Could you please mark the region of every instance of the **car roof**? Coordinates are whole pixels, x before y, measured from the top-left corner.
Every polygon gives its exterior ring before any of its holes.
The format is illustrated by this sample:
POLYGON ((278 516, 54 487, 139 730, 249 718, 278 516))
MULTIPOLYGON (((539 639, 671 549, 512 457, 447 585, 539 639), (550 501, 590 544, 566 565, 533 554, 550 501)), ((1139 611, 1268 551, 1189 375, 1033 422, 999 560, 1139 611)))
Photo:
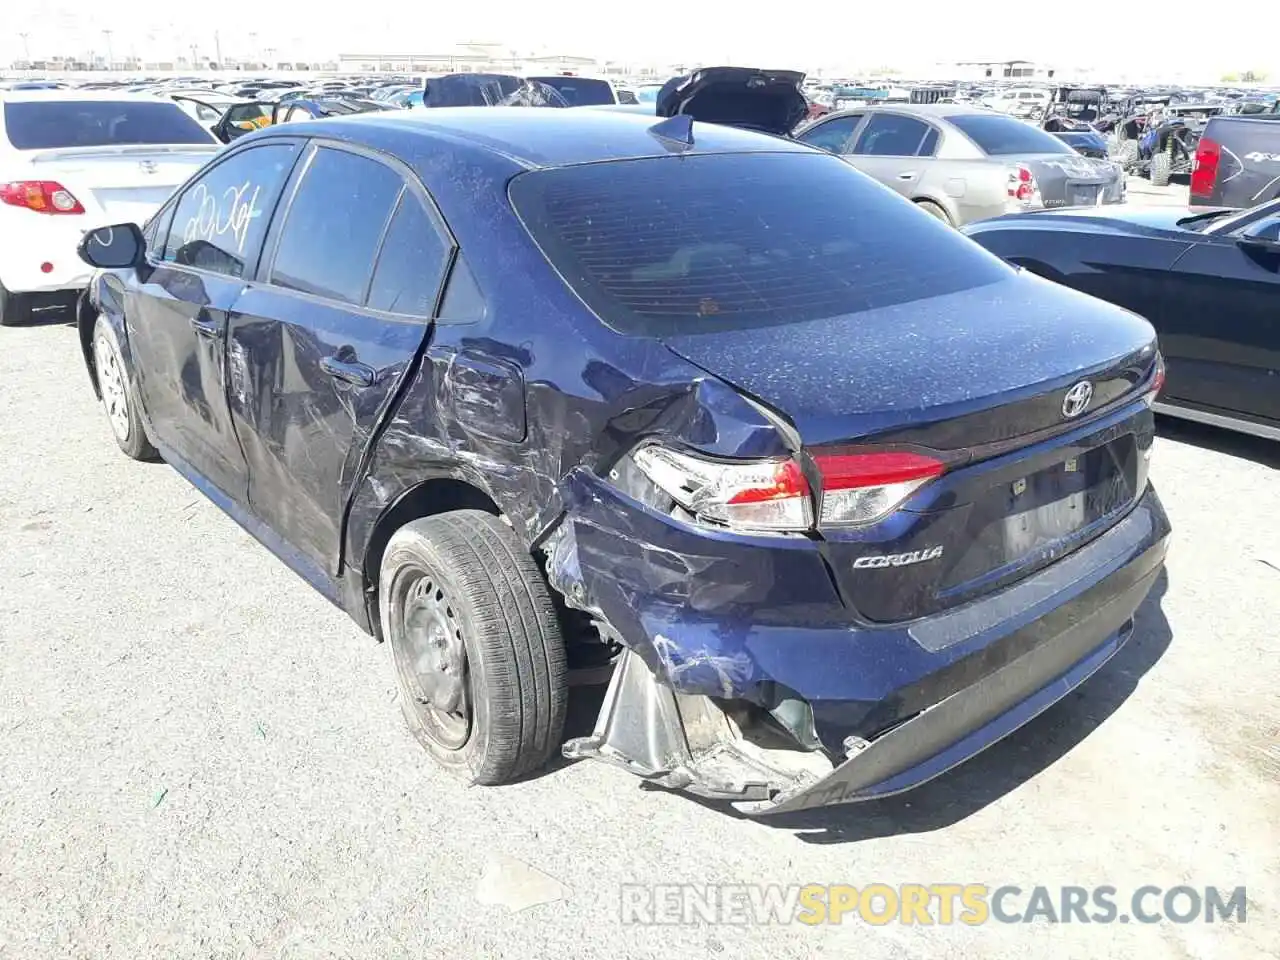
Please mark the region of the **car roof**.
MULTIPOLYGON (((307 123, 305 131, 308 136, 322 136, 394 149, 402 138, 407 149, 415 139, 447 139, 455 150, 468 150, 505 159, 525 169, 531 169, 667 155, 675 149, 649 132, 660 121, 656 116, 577 108, 486 107, 455 107, 377 112, 307 123)), ((792 141, 722 125, 694 122, 692 147, 678 152, 694 153, 811 152, 811 147, 792 141)), ((270 127, 257 136, 270 134, 270 127)))
POLYGON ((1006 114, 979 107, 970 106, 965 104, 895 104, 871 104, 861 107, 855 107, 823 115, 823 120, 844 115, 865 113, 869 110, 880 112, 891 112, 916 116, 921 118, 944 119, 959 116, 1003 117, 1009 119, 1013 119, 1006 114))
POLYGON ((154 93, 146 92, 132 93, 121 91, 99 90, 85 91, 73 89, 46 89, 44 90, 0 90, 0 100, 7 102, 63 102, 72 101, 95 102, 142 102, 155 103, 159 98, 154 93))

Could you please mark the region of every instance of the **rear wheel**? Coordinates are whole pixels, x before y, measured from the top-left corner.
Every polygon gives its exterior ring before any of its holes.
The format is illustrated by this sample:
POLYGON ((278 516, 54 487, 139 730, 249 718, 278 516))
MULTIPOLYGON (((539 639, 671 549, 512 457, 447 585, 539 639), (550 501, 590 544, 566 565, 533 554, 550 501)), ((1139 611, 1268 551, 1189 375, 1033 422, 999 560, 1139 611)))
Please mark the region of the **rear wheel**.
POLYGON ((1150 163, 1150 181, 1153 186, 1166 186, 1170 183, 1172 166, 1172 160, 1170 152, 1166 151, 1152 156, 1150 163))
POLYGON ((158 459, 158 453, 145 434, 138 402, 132 390, 115 333, 106 319, 100 315, 95 323, 93 344, 94 364, 103 405, 116 441, 122 451, 132 459, 146 461, 158 459))
POLYGON ((951 226, 951 220, 945 209, 938 204, 928 200, 917 200, 916 205, 925 212, 951 226))
POLYGON ((32 317, 32 306, 30 297, 9 291, 0 284, 0 325, 6 326, 29 322, 32 317))
POLYGON ((533 557, 502 519, 481 511, 463 509, 413 521, 396 531, 388 543, 380 569, 380 612, 383 635, 390 648, 404 715, 415 737, 441 765, 468 782, 489 785, 507 782, 541 767, 562 743, 567 697, 565 649, 551 594, 533 557))
POLYGON ((1122 164, 1127 170, 1133 166, 1137 161, 1139 157, 1139 144, 1134 140, 1123 140, 1118 145, 1116 156, 1116 160, 1122 164))

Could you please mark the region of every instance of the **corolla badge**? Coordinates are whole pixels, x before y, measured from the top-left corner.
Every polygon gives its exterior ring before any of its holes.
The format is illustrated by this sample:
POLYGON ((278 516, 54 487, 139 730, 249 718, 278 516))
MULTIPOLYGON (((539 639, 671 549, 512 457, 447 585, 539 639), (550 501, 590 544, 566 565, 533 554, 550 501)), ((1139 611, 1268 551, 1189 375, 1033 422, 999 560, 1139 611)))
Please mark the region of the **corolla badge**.
POLYGON ((158 164, 150 160, 143 160, 139 162, 139 166, 142 172, 148 174, 155 174, 158 170, 158 164))
POLYGON ((929 548, 898 554, 869 556, 861 557, 855 560, 852 565, 854 569, 879 569, 909 565, 937 559, 943 555, 944 547, 940 545, 929 548))
POLYGON ((1088 381, 1080 381, 1069 388, 1064 397, 1062 407, 1062 413, 1065 418, 1070 419, 1080 416, 1089 406, 1092 400, 1094 389, 1092 383, 1088 381))

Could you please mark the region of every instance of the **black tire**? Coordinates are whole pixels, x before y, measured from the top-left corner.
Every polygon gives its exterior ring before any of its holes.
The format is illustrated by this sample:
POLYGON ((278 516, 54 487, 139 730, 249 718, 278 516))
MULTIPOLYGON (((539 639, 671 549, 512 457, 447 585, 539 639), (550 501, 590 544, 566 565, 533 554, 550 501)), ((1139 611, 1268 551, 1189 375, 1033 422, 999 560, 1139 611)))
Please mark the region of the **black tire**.
POLYGON ((1152 155, 1150 163, 1150 181, 1153 186, 1168 186, 1171 178, 1172 159, 1168 151, 1152 155))
POLYGON ((568 693, 564 643, 551 593, 534 558, 502 519, 479 510, 461 510, 415 520, 400 528, 390 539, 381 564, 379 592, 381 626, 395 670, 403 713, 415 737, 442 766, 471 784, 494 785, 509 782, 543 766, 562 743, 568 693), (465 717, 449 709, 460 706, 452 697, 463 697, 465 717), (428 702, 429 687, 439 707, 428 702))
POLYGON ((920 209, 934 217, 949 225, 953 225, 951 220, 946 210, 938 204, 928 200, 918 200, 914 202, 920 209))
POLYGON ((1127 172, 1138 161, 1139 155, 1139 144, 1134 140, 1122 140, 1117 147, 1116 160, 1122 164, 1127 172))
POLYGON ((147 437, 141 416, 140 406, 128 377, 121 350, 114 330, 104 317, 99 316, 94 325, 93 348, 95 368, 103 405, 113 434, 120 449, 130 458, 141 461, 152 461, 160 459, 158 453, 147 437))
POLYGON ((22 294, 15 294, 0 285, 0 326, 10 326, 29 322, 32 318, 32 307, 30 298, 22 294))

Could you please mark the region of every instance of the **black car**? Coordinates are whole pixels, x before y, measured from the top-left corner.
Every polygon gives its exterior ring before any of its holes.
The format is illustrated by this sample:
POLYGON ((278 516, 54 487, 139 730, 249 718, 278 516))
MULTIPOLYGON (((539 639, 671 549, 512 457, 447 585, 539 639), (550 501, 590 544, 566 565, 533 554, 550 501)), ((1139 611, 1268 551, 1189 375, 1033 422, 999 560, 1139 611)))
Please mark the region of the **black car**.
POLYGON ((1280 200, 1244 211, 1222 210, 1194 213, 1187 209, 1129 207, 1114 209, 1056 211, 1003 217, 970 225, 964 232, 989 250, 1029 271, 1145 315, 1155 325, 1168 366, 1167 381, 1156 411, 1280 440, 1280 200))
POLYGON ((365 629, 387 640, 410 727, 439 762, 473 782, 498 784, 537 768, 562 744, 568 670, 616 662, 594 735, 562 745, 568 756, 601 758, 657 782, 767 813, 884 796, 926 781, 1013 731, 1080 683, 1119 649, 1163 564, 1170 526, 1147 476, 1161 366, 1151 326, 1136 315, 1022 274, 823 150, 731 127, 595 111, 462 109, 391 112, 269 128, 240 139, 180 189, 143 228, 124 223, 88 234, 81 255, 100 270, 80 326, 86 360, 121 449, 139 460, 160 455, 365 629))

